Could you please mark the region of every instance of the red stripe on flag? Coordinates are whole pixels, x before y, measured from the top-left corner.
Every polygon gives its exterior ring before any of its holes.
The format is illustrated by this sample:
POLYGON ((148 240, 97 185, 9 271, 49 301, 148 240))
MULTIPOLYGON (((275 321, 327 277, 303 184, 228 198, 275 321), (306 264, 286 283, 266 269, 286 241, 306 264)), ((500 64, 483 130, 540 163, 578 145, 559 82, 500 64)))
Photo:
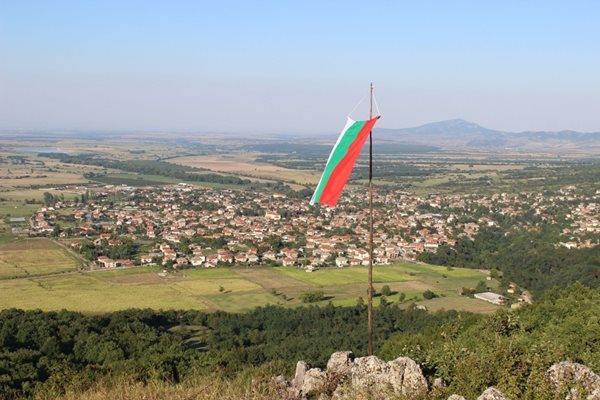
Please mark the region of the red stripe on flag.
POLYGON ((367 121, 364 126, 358 134, 356 138, 349 147, 347 153, 335 168, 331 174, 327 183, 319 199, 319 203, 328 205, 332 207, 336 205, 343 189, 352 171, 354 165, 371 130, 380 116, 367 121))

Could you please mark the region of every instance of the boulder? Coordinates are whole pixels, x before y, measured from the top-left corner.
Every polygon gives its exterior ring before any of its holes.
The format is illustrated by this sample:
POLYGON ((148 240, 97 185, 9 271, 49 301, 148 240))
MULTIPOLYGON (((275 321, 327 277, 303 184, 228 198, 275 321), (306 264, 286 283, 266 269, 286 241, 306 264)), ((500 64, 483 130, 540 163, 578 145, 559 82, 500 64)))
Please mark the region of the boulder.
POLYGON ((447 387, 447 383, 445 382, 443 378, 437 377, 439 378, 435 378, 434 381, 432 385, 434 388, 438 388, 442 389, 447 387))
POLYGON ((420 367, 415 361, 407 357, 400 357, 387 363, 390 367, 390 383, 395 392, 403 395, 404 396, 413 397, 428 391, 428 385, 420 367))
POLYGON ((600 400, 600 389, 595 389, 587 396, 586 400, 600 400))
POLYGON ((302 394, 306 396, 312 394, 317 393, 323 390, 327 382, 327 376, 325 372, 318 368, 314 368, 307 370, 304 376, 304 380, 301 386, 299 387, 302 394))
POLYGON ((326 371, 328 375, 332 376, 336 376, 341 378, 350 376, 354 363, 355 357, 353 352, 349 351, 342 351, 333 353, 327 363, 326 371))
POLYGON ((326 371, 316 368, 310 368, 303 360, 297 363, 294 377, 289 384, 279 376, 276 380, 278 386, 287 388, 288 394, 293 398, 302 399, 324 393, 332 393, 334 399, 354 398, 354 393, 363 393, 370 394, 371 398, 386 398, 387 394, 400 395, 410 398, 414 398, 427 392, 428 388, 427 382, 418 364, 410 358, 400 357, 387 363, 375 356, 355 358, 353 353, 349 351, 333 353, 328 361, 326 371))
POLYGON ((497 389, 493 387, 490 387, 487 389, 479 396, 477 400, 510 400, 510 399, 497 389))
POLYGON ((389 369, 388 365, 376 356, 369 356, 365 357, 355 358, 351 373, 352 375, 352 386, 360 388, 368 388, 374 386, 382 386, 386 384, 388 379, 387 377, 389 369))
POLYGON ((467 400, 464 397, 456 394, 452 394, 447 400, 467 400))
POLYGON ((370 356, 355 359, 352 369, 352 387, 360 388, 373 389, 380 392, 391 391, 395 394, 398 394, 409 397, 415 397, 427 391, 428 389, 427 382, 419 366, 412 359, 405 357, 400 357, 387 363, 374 356, 370 356))
POLYGON ((296 366, 295 375, 291 382, 291 386, 298 389, 302 386, 304 381, 305 375, 309 368, 305 361, 298 361, 296 366))
POLYGON ((557 363, 551 366, 546 373, 546 378, 555 392, 564 389, 570 388, 570 398, 578 398, 577 391, 578 386, 586 392, 587 395, 586 400, 600 400, 600 377, 590 368, 584 365, 577 363, 564 361, 557 363))

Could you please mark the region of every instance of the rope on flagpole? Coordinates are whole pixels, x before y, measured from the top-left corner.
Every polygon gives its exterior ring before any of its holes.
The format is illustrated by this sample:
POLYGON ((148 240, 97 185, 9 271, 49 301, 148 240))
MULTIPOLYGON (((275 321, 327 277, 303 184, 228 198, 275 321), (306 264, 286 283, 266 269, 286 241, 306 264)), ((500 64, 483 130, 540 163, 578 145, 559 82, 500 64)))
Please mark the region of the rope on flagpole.
POLYGON ((373 92, 373 100, 375 107, 377 111, 377 115, 381 115, 381 114, 378 104, 375 94, 373 92))
POLYGON ((348 115, 349 118, 351 118, 352 113, 356 110, 359 105, 363 102, 366 96, 363 96, 360 100, 354 107, 350 112, 348 115))

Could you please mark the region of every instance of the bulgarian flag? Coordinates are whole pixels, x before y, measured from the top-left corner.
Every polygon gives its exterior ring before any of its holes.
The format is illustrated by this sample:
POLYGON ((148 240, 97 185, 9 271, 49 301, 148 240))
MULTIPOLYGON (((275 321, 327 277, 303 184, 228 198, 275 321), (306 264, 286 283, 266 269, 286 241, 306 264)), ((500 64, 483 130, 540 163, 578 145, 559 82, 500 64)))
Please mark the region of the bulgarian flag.
POLYGON ((346 124, 331 152, 324 171, 310 202, 311 205, 318 203, 336 207, 338 200, 366 140, 380 116, 378 116, 366 121, 355 121, 348 117, 346 124))

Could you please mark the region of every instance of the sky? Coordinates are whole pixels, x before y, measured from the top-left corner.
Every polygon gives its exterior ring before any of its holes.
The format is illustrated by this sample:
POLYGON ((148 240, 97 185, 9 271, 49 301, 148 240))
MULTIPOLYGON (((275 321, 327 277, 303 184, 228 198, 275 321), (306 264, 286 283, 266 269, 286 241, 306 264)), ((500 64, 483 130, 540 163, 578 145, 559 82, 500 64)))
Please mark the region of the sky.
MULTIPOLYGON (((600 131, 600 1, 313 1, 309 0, 237 1, 218 0, 208 1, 96 0, 59 1, 0 0, 0 129, 49 130, 136 130, 261 133, 315 133, 340 131, 353 107, 366 96, 372 80, 382 116, 379 126, 390 128, 410 127, 441 120, 461 118, 500 130, 564 130, 600 131)), ((368 117, 368 98, 351 115, 355 119, 368 117)))

